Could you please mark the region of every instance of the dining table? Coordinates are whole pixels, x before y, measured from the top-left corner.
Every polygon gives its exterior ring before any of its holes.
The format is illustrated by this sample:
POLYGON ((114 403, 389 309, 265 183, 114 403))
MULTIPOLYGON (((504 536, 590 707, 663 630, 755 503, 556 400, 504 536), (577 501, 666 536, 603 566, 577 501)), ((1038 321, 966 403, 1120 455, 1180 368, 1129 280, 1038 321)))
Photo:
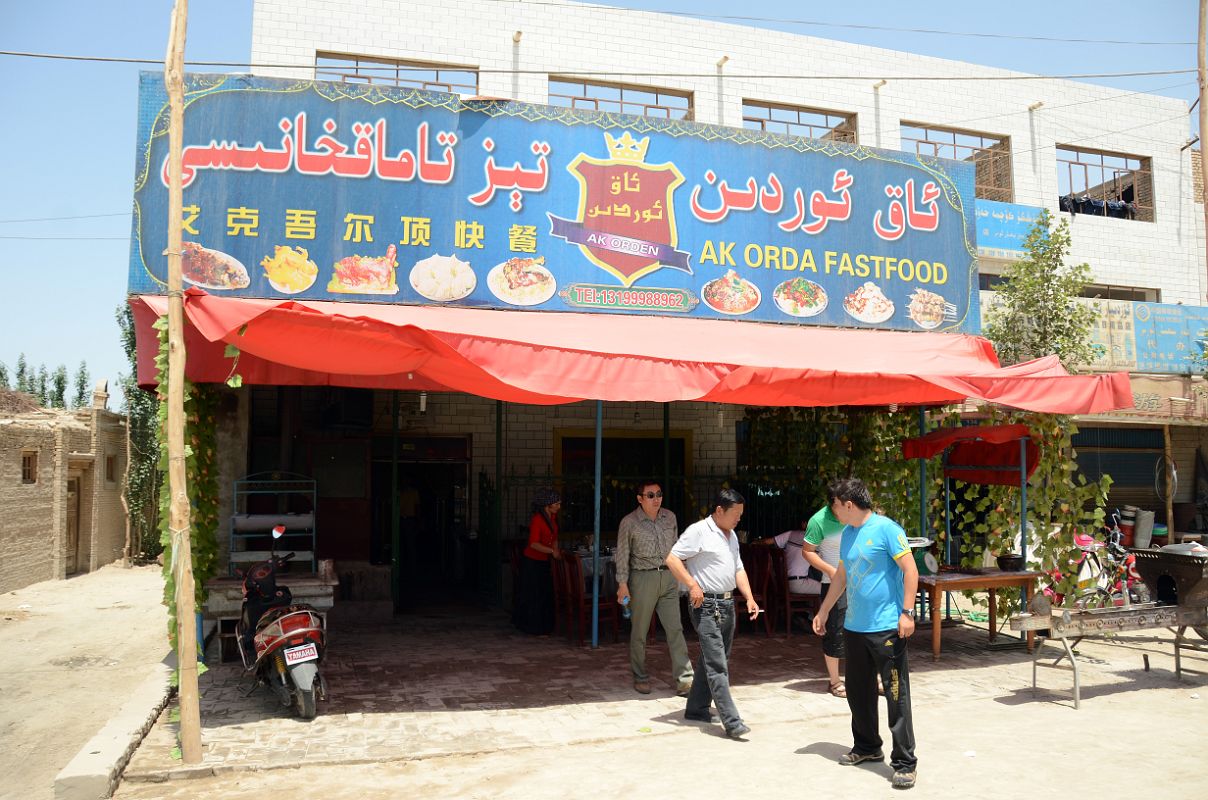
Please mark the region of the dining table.
MULTIPOLYGON (((1018 588, 1022 595, 1022 607, 1026 608, 1034 592, 1036 581, 1043 573, 1032 571, 1008 571, 986 569, 973 572, 941 571, 937 574, 926 575, 920 574, 918 579, 919 591, 927 591, 930 610, 932 634, 931 640, 933 660, 940 661, 942 630, 940 608, 940 594, 944 592, 965 591, 987 591, 989 603, 989 639, 992 643, 997 636, 996 592, 1003 588, 1018 588)), ((1028 630, 1026 637, 1027 652, 1031 653, 1034 648, 1034 631, 1028 630)))

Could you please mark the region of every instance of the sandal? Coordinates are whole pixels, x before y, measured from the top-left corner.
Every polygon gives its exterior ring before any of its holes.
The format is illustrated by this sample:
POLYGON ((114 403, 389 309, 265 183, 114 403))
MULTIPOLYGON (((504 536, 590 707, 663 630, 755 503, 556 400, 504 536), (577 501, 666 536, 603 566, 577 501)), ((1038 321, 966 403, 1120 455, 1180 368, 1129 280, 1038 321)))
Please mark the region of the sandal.
POLYGON ((836 682, 830 682, 828 691, 833 696, 840 698, 846 698, 847 695, 844 683, 841 680, 836 682))

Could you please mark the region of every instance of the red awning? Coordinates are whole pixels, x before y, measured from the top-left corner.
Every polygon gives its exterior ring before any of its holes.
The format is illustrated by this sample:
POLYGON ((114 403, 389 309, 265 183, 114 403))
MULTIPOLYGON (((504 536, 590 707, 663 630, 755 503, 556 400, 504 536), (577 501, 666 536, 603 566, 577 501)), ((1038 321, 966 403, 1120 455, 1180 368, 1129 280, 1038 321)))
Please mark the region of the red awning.
MULTIPOLYGON (((1127 375, 1069 376, 1054 357, 1002 369, 989 342, 977 336, 818 328, 686 318, 489 310, 444 307, 216 297, 192 288, 185 295, 188 377, 195 382, 224 382, 232 370, 232 360, 222 355, 226 343, 242 351, 236 370, 248 384, 320 385, 457 391, 517 403, 552 404, 591 399, 614 401, 710 401, 741 404, 813 406, 949 403, 972 397, 1024 409, 1062 413, 1093 413, 1132 406, 1127 375)), ((139 383, 154 385, 155 336, 149 325, 168 308, 165 296, 131 297, 139 334, 139 383)))
POLYGON ((1021 440, 1026 454, 1026 476, 1030 477, 1038 464, 1038 448, 1028 427, 1021 424, 992 426, 969 426, 939 429, 927 435, 902 441, 903 455, 907 458, 930 458, 949 449, 944 475, 970 483, 991 485, 1020 486, 1021 440))

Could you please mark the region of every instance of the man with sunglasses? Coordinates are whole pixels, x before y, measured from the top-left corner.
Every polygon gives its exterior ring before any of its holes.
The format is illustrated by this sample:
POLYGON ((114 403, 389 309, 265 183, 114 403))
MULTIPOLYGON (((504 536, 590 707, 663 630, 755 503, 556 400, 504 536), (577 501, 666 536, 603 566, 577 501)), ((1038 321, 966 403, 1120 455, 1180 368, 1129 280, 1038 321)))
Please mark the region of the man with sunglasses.
POLYGON ((652 617, 656 611, 666 634, 678 694, 685 697, 692 686, 693 672, 682 628, 678 584, 665 562, 679 535, 675 513, 662 507, 663 495, 660 483, 645 479, 637 485, 637 508, 620 521, 614 562, 618 584, 617 602, 622 604, 630 597, 631 618, 630 659, 635 691, 644 694, 651 693, 651 683, 646 667, 646 641, 652 617))

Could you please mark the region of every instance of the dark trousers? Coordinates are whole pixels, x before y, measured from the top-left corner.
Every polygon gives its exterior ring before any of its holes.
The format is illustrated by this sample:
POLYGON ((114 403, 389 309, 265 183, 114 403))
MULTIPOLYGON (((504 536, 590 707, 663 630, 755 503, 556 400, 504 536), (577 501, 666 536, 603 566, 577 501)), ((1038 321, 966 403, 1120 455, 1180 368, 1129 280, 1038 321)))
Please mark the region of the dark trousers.
POLYGON ((885 691, 889 725, 893 743, 891 764, 895 770, 913 770, 917 763, 911 713, 906 643, 895 630, 867 633, 845 630, 847 700, 852 715, 853 753, 870 754, 881 751, 882 739, 879 732, 877 680, 879 674, 885 691))
POLYGON ((728 661, 732 646, 735 627, 734 600, 705 598, 701 607, 691 609, 691 619, 698 636, 700 658, 694 674, 686 705, 686 713, 697 716, 707 716, 711 701, 717 708, 720 719, 727 731, 733 730, 743 723, 731 695, 728 671, 728 661))

